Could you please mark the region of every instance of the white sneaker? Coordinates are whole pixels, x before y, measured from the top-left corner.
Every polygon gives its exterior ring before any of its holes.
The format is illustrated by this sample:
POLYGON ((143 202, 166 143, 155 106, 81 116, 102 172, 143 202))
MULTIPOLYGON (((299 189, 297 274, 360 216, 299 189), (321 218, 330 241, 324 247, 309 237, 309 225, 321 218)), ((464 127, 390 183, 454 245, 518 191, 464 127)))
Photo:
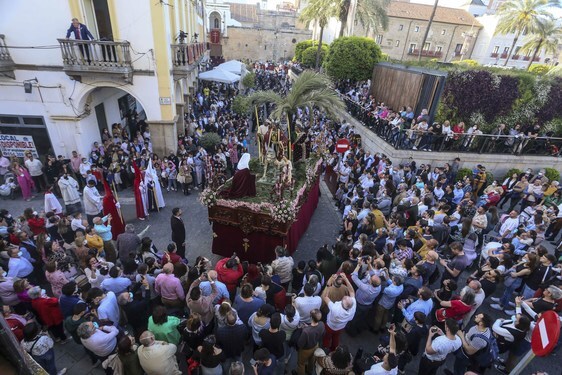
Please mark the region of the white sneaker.
POLYGON ((500 302, 500 298, 496 297, 491 297, 491 300, 496 303, 499 303, 500 302))
POLYGON ((64 368, 56 373, 58 374, 56 375, 61 375, 66 374, 67 370, 68 369, 64 368))
POLYGON ((413 150, 417 150, 417 147, 415 146, 412 147, 413 150))
POLYGON ((510 316, 516 315, 514 314, 516 313, 515 310, 505 310, 504 313, 510 316))
POLYGON ((502 311, 503 309, 503 307, 499 304, 491 304, 490 307, 496 310, 502 311))
POLYGON ((508 302, 509 305, 513 307, 514 307, 517 305, 513 302, 508 302))

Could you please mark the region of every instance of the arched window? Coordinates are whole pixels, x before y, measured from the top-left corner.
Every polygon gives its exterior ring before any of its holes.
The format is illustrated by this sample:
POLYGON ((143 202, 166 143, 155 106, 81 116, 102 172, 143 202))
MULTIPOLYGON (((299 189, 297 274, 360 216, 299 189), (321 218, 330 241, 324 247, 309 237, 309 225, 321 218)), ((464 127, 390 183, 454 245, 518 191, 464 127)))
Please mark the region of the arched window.
POLYGON ((215 17, 214 22, 214 27, 215 29, 219 29, 220 27, 220 21, 219 19, 215 17))

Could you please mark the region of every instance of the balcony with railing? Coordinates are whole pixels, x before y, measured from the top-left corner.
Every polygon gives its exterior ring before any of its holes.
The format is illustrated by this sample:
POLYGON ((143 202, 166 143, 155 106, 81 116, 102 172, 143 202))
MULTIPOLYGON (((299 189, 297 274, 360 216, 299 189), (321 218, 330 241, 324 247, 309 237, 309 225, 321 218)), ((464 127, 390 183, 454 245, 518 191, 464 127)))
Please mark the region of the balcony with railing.
POLYGON ((5 42, 5 35, 0 33, 0 75, 9 77, 15 80, 15 75, 14 71, 15 67, 15 64, 11 57, 10 53, 7 46, 5 42))
POLYGON ((194 70, 202 59, 208 47, 208 43, 180 43, 180 44, 171 44, 172 53, 173 71, 174 76, 184 77, 190 72, 194 70))
MULTIPOLYGON (((421 56, 423 57, 427 57, 438 58, 442 57, 442 52, 429 50, 428 50, 425 49, 421 51, 421 56)), ((419 50, 419 49, 408 50, 408 55, 418 56, 420 51, 419 50)))
POLYGON ((520 59, 520 55, 516 54, 514 55, 512 55, 511 59, 514 60, 518 60, 520 59))
POLYGON ((81 81, 83 76, 87 76, 93 78, 105 78, 112 77, 130 83, 133 78, 133 67, 130 54, 130 43, 126 41, 117 42, 113 41, 103 41, 64 39, 58 39, 61 50, 64 66, 63 70, 74 79, 81 81))

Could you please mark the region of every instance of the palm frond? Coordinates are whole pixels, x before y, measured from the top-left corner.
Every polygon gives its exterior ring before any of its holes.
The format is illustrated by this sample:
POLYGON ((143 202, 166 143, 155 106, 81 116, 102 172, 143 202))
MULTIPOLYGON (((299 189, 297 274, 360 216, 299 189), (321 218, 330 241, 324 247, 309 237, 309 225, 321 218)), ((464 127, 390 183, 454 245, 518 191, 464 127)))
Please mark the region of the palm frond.
POLYGON ((250 105, 260 105, 268 103, 277 104, 283 100, 281 96, 275 92, 271 90, 265 91, 259 91, 254 93, 248 97, 248 102, 249 100, 250 105))
POLYGON ((499 21, 495 31, 495 35, 504 35, 512 33, 518 35, 525 31, 528 33, 535 33, 539 29, 541 19, 549 17, 548 9, 550 2, 549 0, 511 0, 502 4, 498 10, 499 21))
POLYGON ((525 39, 525 43, 521 48, 521 52, 526 53, 532 52, 536 50, 544 49, 545 54, 555 54, 558 49, 558 45, 562 43, 562 24, 550 18, 547 18, 540 22, 539 28, 536 33, 530 35, 525 39))
POLYGON ((376 33, 381 29, 387 31, 389 19, 387 13, 387 8, 390 3, 390 0, 358 0, 357 2, 356 17, 359 23, 366 29, 368 28, 372 30, 376 33))

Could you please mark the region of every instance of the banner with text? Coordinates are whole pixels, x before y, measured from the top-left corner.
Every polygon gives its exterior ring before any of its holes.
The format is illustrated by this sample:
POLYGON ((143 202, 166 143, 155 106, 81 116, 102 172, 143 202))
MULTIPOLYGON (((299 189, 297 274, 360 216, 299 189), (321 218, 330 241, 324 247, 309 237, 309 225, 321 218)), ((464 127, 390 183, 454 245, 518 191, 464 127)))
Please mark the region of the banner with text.
POLYGON ((0 134, 0 150, 4 156, 9 157, 14 156, 23 158, 26 152, 31 152, 34 157, 38 158, 38 154, 32 136, 26 135, 16 135, 0 134))

